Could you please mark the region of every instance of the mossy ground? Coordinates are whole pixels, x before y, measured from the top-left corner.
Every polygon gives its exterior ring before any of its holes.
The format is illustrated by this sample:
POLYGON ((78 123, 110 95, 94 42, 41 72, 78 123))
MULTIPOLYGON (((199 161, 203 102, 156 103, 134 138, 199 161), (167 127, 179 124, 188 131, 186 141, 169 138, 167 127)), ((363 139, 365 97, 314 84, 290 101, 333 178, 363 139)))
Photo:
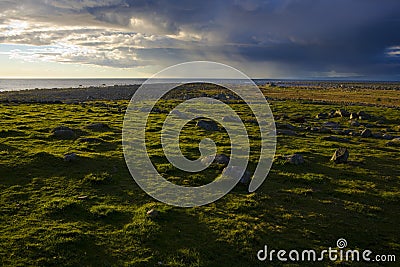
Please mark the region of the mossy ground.
MULTIPOLYGON (((386 146, 387 141, 374 138, 348 137, 351 142, 344 144, 323 140, 324 134, 313 132, 302 132, 297 136, 279 135, 275 161, 266 182, 254 193, 248 193, 245 186, 238 185, 233 191, 215 203, 195 208, 176 208, 162 204, 149 197, 135 184, 125 164, 122 149, 121 131, 124 114, 111 106, 127 107, 128 101, 106 102, 88 102, 83 104, 0 104, 0 226, 0 264, 6 266, 266 266, 271 263, 257 261, 256 253, 266 245, 275 249, 313 249, 320 250, 335 246, 338 238, 346 238, 349 248, 370 249, 376 254, 395 254, 400 261, 399 205, 400 201, 400 183, 399 148, 386 146), (103 142, 83 143, 78 140, 60 140, 51 136, 51 129, 61 125, 71 127, 79 136, 100 138, 103 142), (346 146, 350 152, 350 164, 334 164, 328 160, 339 146, 346 146), (280 156, 299 152, 306 160, 305 164, 297 166, 286 163, 280 156), (95 122, 104 122, 111 127, 103 131, 91 131, 84 126, 95 122), (79 156, 76 162, 65 162, 62 155, 72 152, 79 156), (147 217, 146 212, 153 208, 159 209, 160 215, 154 219, 147 217)), ((207 182, 204 177, 217 175, 222 169, 215 165, 203 175, 187 175, 184 179, 164 159, 157 138, 165 114, 154 114, 155 123, 148 126, 149 149, 158 170, 173 182, 195 186, 207 182)), ((278 121, 287 123, 292 116, 305 115, 309 125, 319 125, 322 121, 313 118, 318 113, 344 107, 338 104, 323 105, 291 100, 269 102, 275 115, 287 114, 289 118, 278 121)), ((354 112, 361 110, 386 118, 384 125, 372 120, 369 126, 374 132, 381 131, 394 134, 400 120, 400 110, 379 107, 350 106, 348 110, 354 112)), ((181 148, 189 158, 198 155, 198 140, 210 133, 196 129, 189 124, 181 136, 185 144, 181 148)), ((259 141, 256 125, 250 120, 246 125, 251 133, 252 154, 249 169, 256 167, 259 141)), ((219 146, 220 152, 229 153, 229 141, 223 132, 216 132, 211 136, 219 146)), ((235 109, 242 112, 242 117, 249 116, 243 104, 235 103, 235 109)), ((352 128, 347 119, 336 118, 329 120, 339 122, 346 128, 352 128)), ((177 103, 172 100, 166 100, 159 105, 170 107, 177 103)), ((325 261, 317 265, 329 266, 342 263, 325 261)), ((296 126, 301 124, 289 122, 296 126)))

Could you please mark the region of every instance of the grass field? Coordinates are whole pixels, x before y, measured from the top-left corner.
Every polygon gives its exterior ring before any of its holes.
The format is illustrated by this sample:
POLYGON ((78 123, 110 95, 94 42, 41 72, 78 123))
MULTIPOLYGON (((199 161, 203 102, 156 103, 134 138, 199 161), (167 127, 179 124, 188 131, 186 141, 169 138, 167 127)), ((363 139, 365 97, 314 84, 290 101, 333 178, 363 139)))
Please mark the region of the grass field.
MULTIPOLYGON (((68 104, 18 103, 0 103, 0 265, 9 266, 256 266, 285 265, 279 262, 259 262, 256 253, 266 245, 272 249, 315 249, 319 251, 334 246, 339 238, 345 238, 350 249, 368 249, 377 254, 395 254, 398 265, 400 258, 400 208, 400 146, 388 145, 388 140, 375 137, 364 138, 358 135, 344 135, 343 131, 347 129, 357 133, 368 127, 373 133, 400 136, 400 99, 397 90, 368 90, 368 94, 339 90, 334 93, 314 90, 264 87, 264 93, 273 100, 268 100, 277 122, 278 142, 274 164, 266 181, 255 193, 248 193, 246 185, 238 185, 227 195, 215 203, 195 208, 176 208, 158 202, 145 194, 135 183, 126 167, 122 150, 122 126, 127 100, 105 101, 88 101, 68 104), (348 118, 337 117, 322 120, 314 117, 319 113, 328 113, 341 108, 353 112, 364 111, 373 117, 360 120, 358 126, 352 125, 348 118), (350 155, 348 164, 335 164, 329 160, 336 149, 343 146, 348 148, 350 155), (52 129, 59 126, 68 126, 76 135, 68 140, 52 136, 52 129), (295 153, 302 154, 305 164, 294 165, 287 162, 284 157, 295 153), (309 130, 320 126, 327 121, 339 123, 339 129, 320 131, 309 130), (64 161, 64 154, 76 153, 77 159, 71 162, 64 161), (86 127, 93 123, 103 123, 110 127, 95 129, 86 127), (160 212, 155 219, 145 214, 153 208, 160 212), (279 134, 279 129, 289 128, 297 135, 279 134), (346 142, 326 140, 328 136, 347 138, 346 142), (304 121, 296 122, 302 116, 304 121)), ((159 103, 159 108, 167 112, 154 113, 148 126, 148 150, 153 162, 159 171, 172 182, 192 186, 206 183, 221 172, 221 166, 215 165, 203 173, 184 176, 164 159, 159 141, 159 132, 166 114, 178 101, 167 98, 159 103)), ((217 141, 220 153, 229 153, 230 144, 225 132, 208 132, 198 129, 194 123, 186 126, 181 137, 185 144, 181 149, 189 158, 198 156, 198 141, 207 136, 217 141)), ((252 148, 249 169, 253 170, 257 163, 259 142, 258 128, 245 105, 238 101, 232 101, 232 106, 246 123, 252 148)), ((315 266, 348 266, 349 263, 325 261, 315 266)), ((286 266, 301 266, 292 262, 286 266)), ((372 262, 369 266, 382 266, 372 262)), ((362 262, 354 266, 365 266, 362 262)))

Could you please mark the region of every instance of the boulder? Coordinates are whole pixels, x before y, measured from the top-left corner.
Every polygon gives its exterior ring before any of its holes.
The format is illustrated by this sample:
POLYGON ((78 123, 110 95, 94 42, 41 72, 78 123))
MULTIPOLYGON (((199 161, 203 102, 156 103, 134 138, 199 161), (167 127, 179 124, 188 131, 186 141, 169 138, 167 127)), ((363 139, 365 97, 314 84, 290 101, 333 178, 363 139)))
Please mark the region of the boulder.
POLYGON ((201 160, 202 164, 207 165, 211 164, 211 163, 224 165, 227 166, 229 162, 230 158, 224 154, 219 154, 215 155, 215 159, 213 156, 207 156, 205 157, 201 160))
POLYGON ((218 124, 213 121, 199 120, 196 125, 196 126, 201 128, 207 131, 218 131, 219 129, 218 124))
POLYGON ((334 153, 331 159, 331 161, 333 161, 338 164, 341 163, 346 163, 348 159, 349 155, 349 151, 345 148, 341 147, 342 148, 338 148, 334 153))
MULTIPOLYGON (((222 174, 223 176, 232 177, 239 175, 240 171, 242 168, 238 166, 233 166, 224 168, 222 174)), ((243 184, 248 184, 251 180, 251 174, 247 169, 242 176, 239 182, 243 184)))
POLYGON ((304 163, 305 162, 303 156, 299 154, 294 154, 292 155, 286 156, 286 158, 287 162, 288 162, 295 165, 299 165, 304 163))
POLYGON ((368 129, 364 129, 361 133, 361 137, 366 138, 371 137, 372 135, 372 134, 371 130, 367 128, 368 129))

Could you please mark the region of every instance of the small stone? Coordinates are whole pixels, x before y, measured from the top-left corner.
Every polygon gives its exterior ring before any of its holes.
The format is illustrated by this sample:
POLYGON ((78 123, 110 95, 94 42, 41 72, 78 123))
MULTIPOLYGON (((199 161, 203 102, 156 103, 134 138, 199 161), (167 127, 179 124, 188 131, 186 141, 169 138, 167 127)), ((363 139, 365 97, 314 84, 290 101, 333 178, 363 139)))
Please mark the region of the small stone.
POLYGON ((287 162, 288 162, 295 165, 299 165, 304 163, 305 162, 303 156, 299 154, 294 154, 292 155, 286 156, 286 158, 287 162))
POLYGON ((338 164, 341 163, 346 163, 348 159, 349 155, 347 148, 340 147, 342 148, 338 148, 334 153, 331 159, 331 161, 333 161, 338 164))
POLYGON ((372 134, 371 130, 367 128, 368 129, 364 129, 361 133, 361 137, 366 138, 371 137, 372 135, 372 134))
POLYGON ((343 109, 340 109, 335 112, 335 116, 342 117, 349 117, 350 115, 351 114, 347 111, 343 109))
MULTIPOLYGON (((239 175, 241 170, 242 170, 242 167, 236 166, 232 166, 230 167, 226 167, 222 172, 222 174, 223 176, 234 177, 239 175)), ((245 170, 245 171, 240 179, 240 181, 239 182, 243 184, 248 184, 251 180, 251 173, 247 170, 245 170)))
POLYGON ((227 122, 241 122, 240 118, 238 118, 234 116, 224 116, 222 119, 222 121, 227 122))
POLYGON ((356 114, 360 117, 363 117, 363 119, 369 119, 371 116, 364 111, 360 111, 356 114))
POLYGON ((359 115, 356 113, 352 113, 351 112, 350 117, 351 120, 358 119, 359 115))
POLYGON ((75 153, 68 153, 70 154, 65 154, 64 157, 64 161, 69 162, 76 161, 77 159, 77 154, 75 153))
POLYGON ((158 217, 159 215, 159 211, 155 210, 156 209, 152 209, 148 211, 147 210, 146 214, 149 218, 153 219, 158 217))
POLYGON ((350 125, 354 127, 359 127, 360 125, 361 124, 357 121, 351 121, 350 125))
POLYGON ((104 141, 98 138, 80 138, 78 141, 82 143, 101 143, 104 141))
POLYGON ((385 144, 388 146, 395 147, 400 147, 400 138, 395 138, 385 144))
POLYGON ((320 113, 316 115, 316 118, 319 119, 326 119, 330 116, 326 113, 320 113))
POLYGON ((340 124, 339 123, 331 122, 326 122, 322 124, 323 127, 336 128, 334 129, 339 128, 340 128, 340 124))
POLYGON ((229 162, 230 158, 224 154, 218 154, 214 156, 216 157, 215 158, 212 156, 207 156, 202 159, 201 162, 204 165, 208 165, 212 163, 219 164, 227 166, 229 162))
POLYGON ((394 137, 391 135, 387 134, 383 134, 382 137, 382 139, 388 140, 392 140, 394 137))
POLYGON ((291 136, 295 136, 298 134, 295 131, 287 129, 279 129, 278 131, 277 129, 277 134, 279 134, 291 136))
POLYGON ((218 125, 213 121, 199 120, 196 125, 196 126, 201 128, 207 131, 218 131, 219 129, 218 125))

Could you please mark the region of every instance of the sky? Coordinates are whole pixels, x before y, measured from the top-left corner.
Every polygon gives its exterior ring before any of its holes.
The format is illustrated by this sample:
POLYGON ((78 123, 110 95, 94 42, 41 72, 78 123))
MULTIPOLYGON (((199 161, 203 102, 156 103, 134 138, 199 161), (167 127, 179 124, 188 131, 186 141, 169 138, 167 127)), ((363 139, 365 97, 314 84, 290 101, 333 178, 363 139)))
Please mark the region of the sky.
POLYGON ((330 79, 357 79, 400 80, 400 0, 269 0, 199 1, 177 0, 171 1, 149 0, 0 0, 0 78, 143 78, 148 77, 168 66, 189 61, 213 61, 227 64, 238 69, 253 78, 330 79))

